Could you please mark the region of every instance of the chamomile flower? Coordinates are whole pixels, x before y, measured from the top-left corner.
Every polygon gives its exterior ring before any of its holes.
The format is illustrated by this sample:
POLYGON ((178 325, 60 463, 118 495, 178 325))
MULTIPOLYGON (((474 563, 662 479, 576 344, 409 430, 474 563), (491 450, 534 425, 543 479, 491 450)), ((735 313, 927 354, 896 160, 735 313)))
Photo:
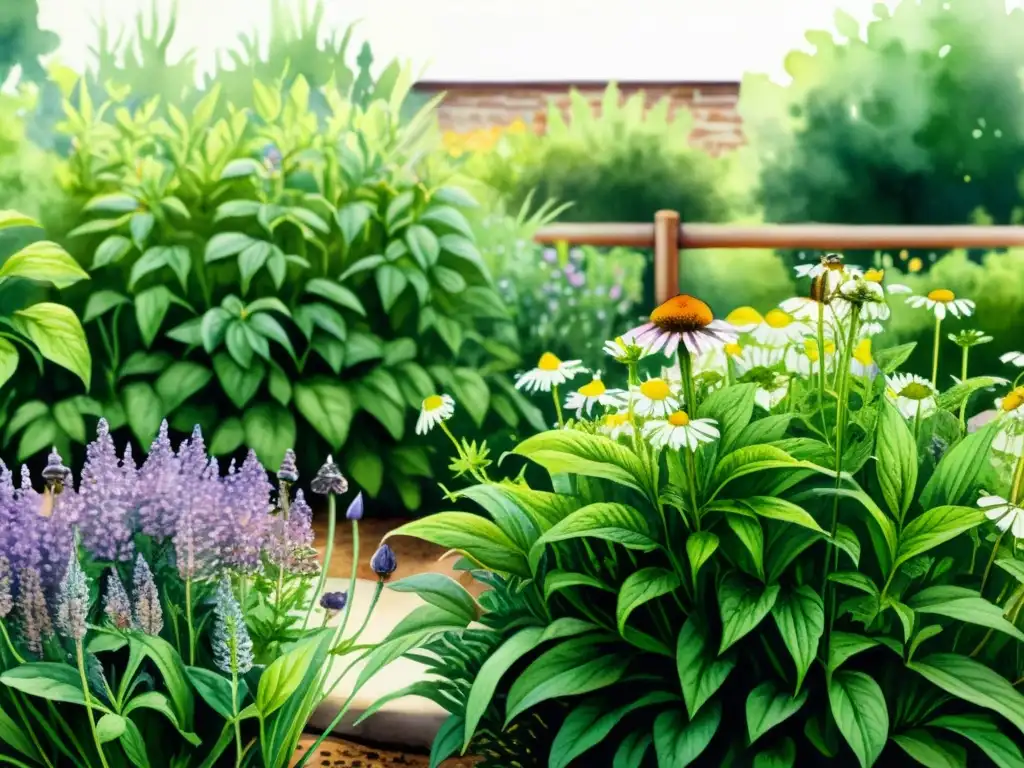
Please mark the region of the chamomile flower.
POLYGON ((638 416, 657 418, 663 418, 680 407, 680 400, 674 393, 669 381, 664 378, 659 377, 649 379, 633 389, 634 395, 634 411, 638 416))
POLYGON ((618 362, 625 364, 639 361, 648 354, 643 347, 638 345, 631 334, 627 333, 615 339, 605 341, 603 351, 618 362))
POLYGON ((590 417, 594 405, 616 408, 621 407, 625 402, 624 398, 625 394, 623 390, 607 388, 601 378, 600 372, 595 372, 591 381, 568 395, 565 402, 566 410, 575 410, 577 418, 581 418, 584 411, 590 417))
MULTIPOLYGON (((863 277, 866 281, 877 283, 882 285, 884 280, 885 272, 886 271, 872 268, 865 271, 863 277)), ((902 294, 908 294, 912 293, 912 289, 907 285, 893 283, 888 285, 883 286, 886 293, 893 295, 902 294)))
POLYGON ((1005 364, 1011 364, 1017 367, 1024 368, 1024 353, 1015 351, 1006 353, 1000 356, 1000 361, 1005 364))
POLYGON ((758 343, 770 347, 784 347, 798 342, 811 333, 810 327, 804 323, 798 321, 789 313, 781 309, 775 308, 766 313, 762 322, 753 331, 753 337, 758 343))
POLYGON ((739 333, 744 333, 752 331, 764 321, 764 317, 755 309, 749 306, 744 306, 733 310, 727 316, 725 321, 734 327, 739 333))
POLYGON ((854 349, 850 365, 851 373, 858 376, 865 376, 872 378, 879 372, 879 368, 872 359, 872 344, 870 338, 865 338, 860 341, 854 349))
POLYGON ((1015 427, 1013 428, 1006 428, 997 433, 992 442, 992 448, 995 452, 1015 459, 1024 455, 1024 430, 1015 427))
MULTIPOLYGON (((788 370, 804 376, 816 375, 819 369, 819 347, 816 339, 809 338, 804 340, 804 344, 792 347, 786 352, 785 363, 788 370)), ((834 364, 836 345, 832 340, 826 339, 824 345, 825 358, 824 362, 826 372, 831 371, 834 364)))
POLYGON ((738 376, 757 368, 771 368, 783 360, 784 352, 781 348, 772 348, 749 345, 742 349, 740 355, 735 358, 735 365, 738 376))
POLYGON ((999 496, 983 496, 977 501, 978 505, 984 512, 987 518, 995 523, 996 527, 1003 533, 1009 531, 1015 539, 1024 539, 1024 509, 999 496))
POLYGON ((648 421, 643 425, 642 433, 655 448, 669 447, 674 450, 679 450, 685 446, 691 451, 696 451, 701 444, 713 442, 721 436, 716 421, 712 419, 691 419, 685 411, 677 410, 668 414, 665 418, 648 421))
POLYGON ((975 303, 967 299, 957 299, 954 293, 947 289, 936 289, 923 296, 919 295, 910 296, 906 299, 907 304, 915 308, 925 308, 934 312, 936 319, 941 320, 946 317, 947 312, 956 317, 968 317, 972 315, 975 308, 975 303))
POLYGON ((698 356, 710 349, 737 341, 738 331, 726 322, 715 319, 710 307, 699 299, 686 295, 678 295, 660 305, 651 314, 648 322, 629 331, 637 344, 646 348, 649 355, 663 350, 666 357, 673 358, 681 342, 693 356, 698 356))
POLYGON ((455 402, 451 396, 446 394, 432 395, 423 400, 415 429, 417 435, 425 435, 440 423, 449 419, 454 414, 455 402))
POLYGON ((537 367, 518 377, 515 385, 516 389, 525 389, 529 392, 550 392, 553 386, 559 386, 585 370, 581 364, 580 360, 563 361, 550 352, 545 352, 538 361, 537 367))
POLYGON ((1001 415, 1015 419, 1024 420, 1024 387, 1017 387, 1006 395, 995 400, 995 406, 1001 415))
POLYGON ((600 430, 613 440, 617 440, 621 436, 631 436, 634 432, 634 428, 627 411, 622 413, 610 414, 603 417, 600 424, 600 430))
POLYGON ((928 416, 936 410, 936 392, 929 381, 923 377, 912 374, 896 374, 890 377, 886 377, 886 396, 897 408, 906 419, 915 418, 920 413, 921 417, 928 416))
POLYGON ((814 298, 806 297, 791 297, 780 303, 779 308, 792 316, 795 320, 815 325, 818 321, 820 309, 824 306, 824 318, 826 323, 831 324, 843 319, 849 312, 849 305, 845 302, 822 303, 814 298))
POLYGON ((844 281, 852 275, 862 273, 859 268, 844 264, 842 255, 834 253, 830 253, 822 256, 818 264, 797 265, 794 269, 798 278, 810 277, 813 281, 822 278, 824 291, 828 294, 834 293, 844 281))

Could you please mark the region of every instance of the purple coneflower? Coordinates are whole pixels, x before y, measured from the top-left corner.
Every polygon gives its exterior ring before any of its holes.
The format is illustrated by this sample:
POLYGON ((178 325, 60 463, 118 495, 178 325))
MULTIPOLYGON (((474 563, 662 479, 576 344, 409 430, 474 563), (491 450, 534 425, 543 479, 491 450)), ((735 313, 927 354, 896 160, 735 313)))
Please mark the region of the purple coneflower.
POLYGON ((652 312, 648 322, 629 331, 638 346, 644 347, 649 355, 662 350, 667 358, 672 358, 681 344, 694 356, 736 341, 739 333, 733 326, 715 318, 710 308, 704 301, 682 293, 663 303, 652 312))

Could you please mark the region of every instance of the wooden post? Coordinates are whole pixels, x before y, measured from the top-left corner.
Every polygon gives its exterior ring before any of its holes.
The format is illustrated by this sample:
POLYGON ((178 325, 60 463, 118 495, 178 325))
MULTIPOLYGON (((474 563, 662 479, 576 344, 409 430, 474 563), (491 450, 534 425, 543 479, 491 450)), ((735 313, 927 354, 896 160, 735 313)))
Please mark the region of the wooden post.
POLYGON ((679 266, 680 216, 678 212, 671 210, 656 211, 654 226, 654 261, 655 283, 655 304, 659 305, 679 293, 679 266))

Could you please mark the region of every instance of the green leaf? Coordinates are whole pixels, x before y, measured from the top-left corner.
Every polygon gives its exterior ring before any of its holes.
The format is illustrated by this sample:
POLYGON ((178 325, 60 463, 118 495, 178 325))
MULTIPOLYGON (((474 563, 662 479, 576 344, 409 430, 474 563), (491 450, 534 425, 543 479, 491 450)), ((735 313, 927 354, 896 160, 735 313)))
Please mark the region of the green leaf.
POLYGON ((736 665, 735 659, 730 655, 725 657, 717 656, 707 634, 693 617, 689 617, 685 622, 678 638, 676 652, 676 663, 685 705, 689 716, 692 720, 708 700, 717 692, 736 665))
POLYGON ((494 523, 476 514, 460 512, 440 512, 421 519, 411 521, 389 532, 385 537, 407 535, 416 537, 443 547, 461 552, 485 567, 499 571, 527 577, 531 574, 525 556, 513 541, 494 523))
POLYGON ((748 739, 751 745, 772 728, 780 724, 798 712, 806 702, 809 694, 806 690, 794 697, 779 689, 774 681, 767 681, 752 689, 746 701, 746 716, 748 739))
MULTIPOLYGON (((186 667, 185 670, 188 678, 192 685, 206 703, 218 714, 226 720, 231 720, 236 710, 232 703, 232 688, 230 680, 215 671, 199 667, 186 667)), ((237 702, 239 706, 245 695, 244 684, 242 680, 237 702)))
POLYGON ((179 361, 171 364, 157 379, 155 387, 163 406, 166 415, 173 411, 183 403, 205 387, 209 383, 213 376, 212 372, 204 366, 197 363, 185 361, 179 361))
POLYGON ((663 692, 653 692, 615 708, 612 700, 604 697, 583 703, 571 711, 564 720, 551 746, 548 764, 549 768, 568 768, 575 759, 602 742, 611 732, 618 723, 631 713, 639 709, 676 700, 674 696, 663 692))
POLYGON ((929 510, 908 523, 900 536, 899 545, 894 563, 895 567, 976 527, 986 520, 984 512, 977 508, 953 506, 943 506, 929 510))
POLYGON ((989 465, 991 444, 1001 427, 999 421, 995 420, 980 430, 967 436, 944 455, 932 476, 920 494, 920 504, 925 509, 942 504, 952 505, 960 503, 974 490, 980 473, 989 465))
POLYGON ((910 356, 916 347, 916 343, 910 343, 878 351, 873 354, 876 363, 884 374, 890 374, 896 371, 910 356))
POLYGON ((130 304, 131 300, 126 296, 116 291, 110 290, 100 290, 90 295, 81 321, 86 324, 100 317, 120 305, 130 304))
POLYGON ((824 631, 825 618, 823 601, 820 595, 808 585, 794 588, 787 588, 780 593, 772 609, 772 614, 781 636, 795 663, 797 672, 796 683, 796 692, 800 690, 807 671, 817 655, 819 643, 824 631))
POLYGON ((371 271, 387 261, 384 255, 378 254, 374 254, 357 260, 344 270, 338 278, 338 282, 345 282, 351 277, 362 272, 371 271))
POLYGON ((752 561, 755 575, 764 582, 764 537, 762 527, 756 519, 738 514, 730 514, 726 516, 726 521, 730 528, 748 552, 752 561))
POLYGON ((141 733, 135 723, 130 720, 126 720, 126 729, 120 738, 121 746, 129 760, 131 764, 137 768, 152 768, 147 754, 145 741, 141 733))
POLYGON ((551 595, 559 591, 573 587, 580 586, 590 587, 614 594, 616 590, 596 577, 581 573, 552 570, 547 573, 544 582, 544 591, 545 599, 549 599, 551 595))
POLYGON ((241 292, 244 297, 248 292, 253 278, 265 265, 273 250, 272 244, 262 240, 255 240, 243 249, 238 256, 238 263, 241 281, 241 292))
POLYGON ((404 272, 396 266, 390 264, 386 264, 379 267, 375 272, 375 277, 383 308, 385 312, 390 312, 398 298, 408 285, 408 280, 404 272))
POLYGON ((471 368, 457 368, 453 371, 452 380, 452 393, 460 407, 465 408, 477 427, 482 427, 490 407, 490 390, 486 382, 481 375, 471 368))
POLYGON ((232 359, 242 368, 248 368, 252 361, 255 350, 251 342, 250 337, 246 330, 245 322, 241 320, 234 320, 227 325, 225 336, 225 346, 232 359))
POLYGON ((1000 631, 1024 643, 1024 633, 1004 617, 1004 610, 981 596, 978 592, 960 587, 944 585, 925 588, 907 600, 907 605, 918 613, 938 615, 1000 631))
POLYGON ((465 208, 478 208, 479 204, 472 194, 460 187, 448 186, 444 186, 439 188, 432 193, 432 199, 438 201, 452 205, 465 208))
POLYGON ((613 760, 613 768, 640 768, 653 742, 653 737, 650 727, 635 730, 630 733, 622 740, 613 760))
POLYGON ((84 705, 85 701, 80 677, 78 671, 69 665, 51 662, 28 662, 9 669, 0 674, 0 683, 29 695, 52 701, 84 705))
POLYGON ((721 723, 722 709, 719 701, 704 709, 694 718, 688 722, 682 712, 673 709, 662 713, 655 719, 653 730, 654 742, 659 768, 683 768, 694 763, 711 743, 721 723))
POLYGON ((983 389, 987 389, 1004 383, 1002 379, 989 376, 981 376, 966 379, 938 396, 937 401, 938 408, 949 411, 956 411, 968 400, 973 393, 983 389))
POLYGON ((694 583, 696 584, 698 573, 702 565, 710 559, 718 548, 720 542, 718 536, 708 531, 696 531, 688 536, 686 543, 686 550, 690 565, 691 575, 694 583))
POLYGON ((177 724, 182 732, 191 731, 193 719, 193 698, 185 677, 184 664, 173 647, 166 641, 159 637, 136 634, 130 638, 130 644, 135 645, 153 662, 162 677, 173 706, 177 724))
POLYGON ((876 448, 876 470, 882 494, 894 518, 902 521, 914 499, 918 475, 918 466, 916 442, 904 418, 888 400, 883 399, 879 412, 878 433, 876 448))
POLYGON ((467 623, 477 620, 480 616, 480 610, 471 594, 460 584, 449 576, 439 573, 422 573, 410 576, 388 584, 388 588, 394 592, 414 593, 427 602, 465 619, 467 623))
POLYGON ((755 757, 752 764, 752 768, 794 768, 796 761, 797 749, 795 744, 791 738, 786 737, 773 748, 759 753, 755 757))
POLYGON ((350 309, 360 315, 366 317, 366 311, 362 303, 352 291, 332 281, 322 278, 313 278, 306 284, 305 291, 329 300, 344 308, 350 309))
POLYGON ((104 240, 96 250, 94 255, 91 269, 95 270, 107 265, 120 262, 124 257, 132 248, 132 242, 126 237, 122 235, 111 235, 104 240))
POLYGON ((833 631, 830 636, 828 650, 828 659, 827 670, 830 674, 840 667, 846 660, 859 653, 878 646, 878 642, 872 638, 847 632, 833 631))
POLYGON ((430 760, 428 768, 437 768, 446 760, 458 751, 465 724, 462 716, 452 714, 444 722, 435 737, 431 747, 430 760))
POLYGON ((473 241, 460 235, 452 234, 442 235, 439 241, 440 247, 443 252, 468 263, 475 267, 483 275, 488 275, 488 271, 482 256, 473 241))
POLYGON ((833 540, 833 544, 846 553, 852 561, 855 567, 859 566, 861 550, 860 542, 856 534, 850 527, 843 524, 837 524, 836 534, 833 540))
POLYGON ((440 253, 441 245, 436 235, 429 228, 415 223, 407 229, 405 236, 405 240, 411 252, 421 268, 425 270, 429 267, 436 264, 440 253))
POLYGON ((68 233, 68 237, 76 237, 84 235, 110 231, 121 227, 128 222, 132 215, 129 213, 115 219, 98 219, 86 222, 73 229, 68 233))
POLYGON ((470 239, 474 237, 472 228, 463 213, 455 208, 444 205, 431 207, 420 218, 420 223, 437 224, 454 230, 470 239))
POLYGON ((584 694, 611 686, 620 680, 625 672, 629 661, 623 654, 604 650, 589 637, 580 637, 564 641, 543 654, 527 667, 511 686, 508 695, 505 721, 506 725, 523 712, 538 704, 551 699, 584 694))
MULTIPOLYGON (((122 714, 126 716, 137 709, 144 708, 160 713, 167 719, 184 739, 193 746, 200 746, 201 739, 184 726, 170 700, 163 693, 156 691, 148 691, 132 698, 124 707, 122 714)), ((181 693, 188 695, 188 711, 191 712, 192 702, 191 690, 187 686, 185 675, 185 669, 178 660, 175 673, 176 683, 182 686, 181 693)))
POLYGON ((14 210, 6 210, 0 209, 0 231, 11 228, 25 227, 40 228, 41 226, 38 221, 26 215, 14 210))
POLYGON ((635 508, 615 502, 599 502, 582 507, 567 516, 551 528, 536 541, 530 551, 531 564, 536 565, 540 561, 545 545, 554 542, 578 538, 595 538, 616 543, 633 550, 651 551, 659 546, 645 517, 635 508))
POLYGON ((131 216, 129 224, 129 228, 132 239, 136 246, 141 249, 145 246, 145 243, 151 232, 155 222, 155 218, 153 214, 145 211, 140 211, 131 216))
POLYGON ((286 451, 296 446, 296 422, 290 410, 276 403, 264 402, 246 409, 243 415, 243 424, 245 436, 245 444, 254 451, 262 464, 269 467, 276 467, 280 465, 286 451))
POLYGON ((164 285, 158 285, 141 292, 135 296, 135 304, 136 318, 144 344, 147 348, 151 346, 165 318, 172 300, 172 294, 164 285))
POLYGON ((623 583, 618 594, 616 611, 617 625, 620 634, 624 633, 627 620, 633 611, 645 603, 673 592, 681 586, 675 573, 659 567, 647 567, 639 570, 629 575, 623 583))
POLYGON ((122 388, 121 397, 128 423, 133 433, 142 445, 149 445, 155 437, 165 413, 164 405, 152 386, 146 382, 135 381, 122 388))
POLYGON ((758 516, 770 519, 797 525, 822 534, 826 533, 818 524, 811 515, 798 505, 784 499, 765 496, 754 496, 742 499, 740 503, 747 507, 758 516))
POLYGON ((336 217, 337 222, 344 239, 346 246, 350 246, 362 230, 367 222, 377 212, 373 205, 363 201, 356 201, 341 207, 338 211, 336 217))
POLYGON ((317 377, 306 381, 296 383, 293 391, 296 407, 300 413, 327 442, 331 449, 337 451, 346 442, 355 410, 353 400, 347 389, 343 386, 326 377, 317 377))
POLYGON ((288 377, 282 369, 275 364, 270 366, 268 381, 268 390, 273 398, 282 405, 286 406, 291 402, 292 396, 292 386, 288 377))
POLYGON ((288 698, 294 694, 302 681, 318 648, 318 642, 307 640, 272 662, 261 675, 256 695, 256 706, 264 719, 284 705, 288 698))
POLYGON ((266 313, 259 313, 249 317, 247 322, 249 328, 264 337, 275 342, 288 352, 292 359, 296 359, 296 354, 288 334, 277 319, 266 313))
POLYGON ((917 762, 930 768, 964 768, 968 765, 966 751, 959 745, 937 739, 925 729, 919 728, 892 735, 892 741, 917 762))
POLYGON ((831 711, 841 733, 853 751, 861 767, 866 768, 876 763, 888 739, 889 717, 886 702, 880 686, 864 672, 841 670, 834 673, 828 682, 828 692, 831 711))
POLYGON ((220 421, 210 440, 210 453, 215 456, 220 456, 234 453, 245 441, 245 431, 240 419, 233 416, 220 421))
POLYGON ((721 435, 719 451, 724 455, 730 451, 752 418, 757 388, 755 384, 749 383, 720 388, 708 396, 699 406, 698 413, 699 418, 711 418, 717 421, 721 435))
POLYGON ((1003 677, 988 667, 973 659, 958 654, 944 653, 931 655, 923 659, 910 662, 906 666, 920 674, 939 688, 956 697, 1001 715, 1011 722, 1018 730, 1024 733, 1024 694, 1018 691, 1003 677))
POLYGON ((113 713, 106 713, 96 722, 96 738, 101 744, 110 742, 120 738, 125 732, 127 727, 127 723, 126 719, 113 713))
POLYGON ((723 625, 722 636, 718 653, 720 654, 759 625, 772 609, 781 590, 778 585, 767 586, 749 583, 735 574, 731 574, 722 580, 718 590, 719 607, 723 625))
POLYGON ((19 353, 17 349, 11 342, 4 338, 0 338, 0 386, 8 382, 15 373, 20 359, 19 353))
POLYGON ((567 430, 553 430, 529 437, 517 445, 512 452, 530 459, 553 474, 577 474, 604 479, 641 491, 648 482, 648 471, 640 459, 629 449, 606 437, 567 430))
POLYGON ((91 382, 92 361, 84 330, 76 315, 68 307, 48 302, 42 302, 14 313, 13 319, 15 326, 33 342, 44 358, 65 368, 80 378, 87 390, 91 382))
POLYGON ((214 371, 224 391, 235 406, 240 409, 244 409, 256 393, 266 373, 266 367, 262 360, 256 359, 247 369, 240 366, 226 352, 219 352, 213 356, 214 371))
POLYGON ((0 267, 0 282, 13 278, 21 278, 50 283, 59 290, 63 289, 80 281, 89 279, 89 275, 81 267, 61 246, 49 241, 39 241, 30 244, 10 256, 0 267))
POLYGON ((244 177, 260 173, 262 166, 255 160, 251 158, 238 158, 232 160, 226 164, 219 177, 222 181, 244 177))
POLYGON ((136 211, 139 207, 139 201, 132 195, 113 193, 97 195, 90 199, 83 207, 83 211, 96 212, 127 213, 136 211))
POLYGON ((987 716, 980 714, 942 716, 930 722, 929 726, 941 728, 957 734, 973 743, 987 755, 998 768, 1016 768, 1024 764, 1024 758, 1020 749, 1013 740, 1001 732, 996 724, 987 716))
POLYGON ((239 254, 257 240, 245 234, 237 232, 227 232, 214 235, 207 243, 205 250, 204 259, 206 263, 211 263, 239 254))
MULTIPOLYGON (((37 762, 41 762, 38 751, 28 736, 21 728, 4 710, 0 709, 0 742, 5 743, 19 753, 37 762)), ((8 212, 0 211, 0 229, 3 229, 3 215, 8 212)))
POLYGON ((383 460, 380 455, 369 450, 356 448, 347 457, 345 465, 348 473, 358 486, 362 488, 370 498, 377 498, 383 484, 385 469, 383 460))

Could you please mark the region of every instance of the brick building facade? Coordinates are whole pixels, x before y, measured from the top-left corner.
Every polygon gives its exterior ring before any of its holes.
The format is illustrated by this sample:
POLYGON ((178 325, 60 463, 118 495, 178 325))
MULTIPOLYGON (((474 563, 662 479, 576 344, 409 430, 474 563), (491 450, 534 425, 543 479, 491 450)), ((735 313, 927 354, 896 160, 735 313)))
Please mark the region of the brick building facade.
MULTIPOLYGON (((506 126, 519 119, 536 132, 544 133, 549 102, 553 99, 567 114, 569 103, 569 89, 574 88, 584 95, 598 109, 608 82, 453 82, 419 81, 413 89, 427 97, 443 91, 446 95, 439 108, 440 127, 444 131, 463 133, 495 126, 506 126)), ((736 148, 744 143, 741 120, 737 112, 739 82, 692 83, 682 82, 619 82, 618 86, 624 99, 642 90, 649 107, 665 96, 670 99, 670 115, 682 106, 693 114, 694 128, 690 138, 694 145, 716 155, 736 148)))

